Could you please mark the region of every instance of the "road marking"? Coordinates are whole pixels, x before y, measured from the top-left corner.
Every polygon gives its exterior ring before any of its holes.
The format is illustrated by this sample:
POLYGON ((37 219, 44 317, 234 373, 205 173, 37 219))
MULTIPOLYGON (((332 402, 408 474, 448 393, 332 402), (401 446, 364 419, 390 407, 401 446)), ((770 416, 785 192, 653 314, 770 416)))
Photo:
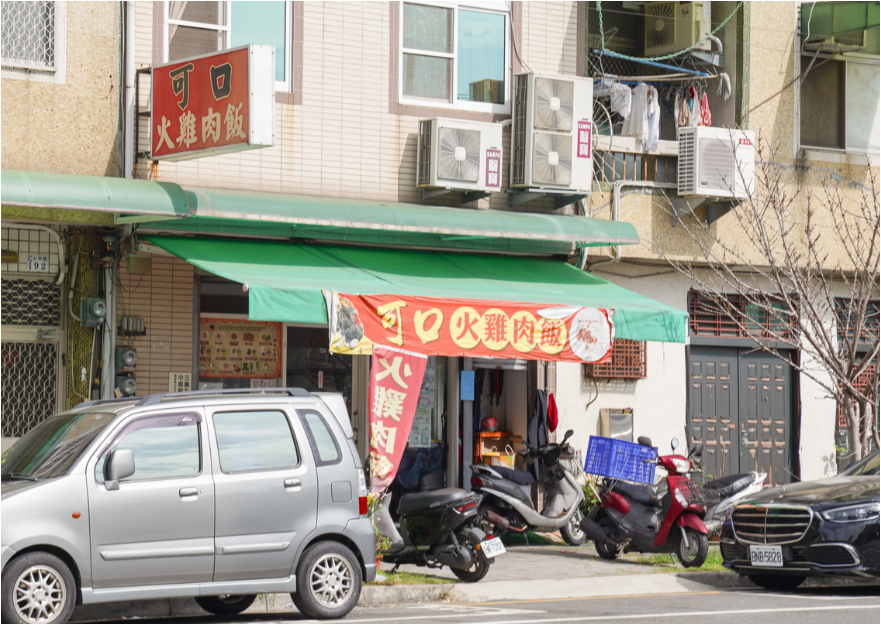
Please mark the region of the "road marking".
POLYGON ((624 599, 689 595, 702 595, 719 594, 724 591, 706 591, 702 592, 661 593, 657 593, 634 595, 618 595, 575 597, 544 599, 518 600, 472 603, 456 603, 451 605, 471 606, 492 605, 557 602, 566 601, 580 601, 610 599, 624 599))
POLYGON ((869 609, 878 610, 880 604, 863 606, 825 606, 757 609, 708 611, 676 612, 620 615, 586 616, 545 619, 540 620, 534 619, 519 621, 502 621, 506 623, 543 623, 601 621, 636 619, 656 619, 668 617, 686 617, 749 614, 762 613, 762 614, 791 612, 834 611, 869 609))

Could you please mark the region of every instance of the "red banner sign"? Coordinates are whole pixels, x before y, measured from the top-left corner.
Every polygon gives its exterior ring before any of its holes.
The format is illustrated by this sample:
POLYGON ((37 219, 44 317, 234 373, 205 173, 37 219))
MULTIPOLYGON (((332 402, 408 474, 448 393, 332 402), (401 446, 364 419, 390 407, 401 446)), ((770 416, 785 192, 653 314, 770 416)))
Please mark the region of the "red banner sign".
POLYGON ((373 351, 373 359, 369 389, 370 452, 371 489, 378 493, 388 487, 394 479, 412 427, 427 362, 426 356, 383 346, 376 346, 373 351))
POLYGON ((152 159, 178 160, 261 147, 271 146, 274 129, 274 53, 271 47, 254 45, 180 61, 156 67, 152 70, 152 159))
POLYGON ((610 360, 614 329, 612 311, 600 308, 565 307, 549 305, 480 300, 450 299, 388 295, 355 295, 324 292, 328 304, 331 352, 351 354, 370 354, 375 345, 391 345, 426 355, 483 357, 600 363, 610 360))

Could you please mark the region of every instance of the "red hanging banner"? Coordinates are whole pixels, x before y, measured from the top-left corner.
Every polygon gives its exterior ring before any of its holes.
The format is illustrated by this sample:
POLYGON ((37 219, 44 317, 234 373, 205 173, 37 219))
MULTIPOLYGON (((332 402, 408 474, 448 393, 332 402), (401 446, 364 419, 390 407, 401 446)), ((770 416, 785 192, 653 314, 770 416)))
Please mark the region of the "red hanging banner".
POLYGON ((369 403, 371 490, 378 492, 388 487, 395 477, 413 422, 427 361, 426 356, 379 345, 373 347, 373 358, 368 399, 369 403))
POLYGON ((357 295, 324 292, 328 307, 331 352, 348 354, 368 354, 380 344, 393 345, 425 355, 484 357, 515 359, 601 363, 609 361, 614 338, 613 311, 602 308, 575 307, 487 300, 475 300, 387 295, 357 295))

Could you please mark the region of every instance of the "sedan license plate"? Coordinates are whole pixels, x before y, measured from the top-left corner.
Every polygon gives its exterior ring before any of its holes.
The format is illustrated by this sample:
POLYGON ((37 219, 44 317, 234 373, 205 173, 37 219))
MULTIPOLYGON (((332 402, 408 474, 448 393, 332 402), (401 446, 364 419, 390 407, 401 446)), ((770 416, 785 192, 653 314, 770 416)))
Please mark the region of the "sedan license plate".
POLYGON ((757 567, 783 567, 783 560, 782 549, 779 545, 771 546, 762 546, 750 545, 749 549, 751 564, 757 567))
POLYGON ((482 542, 480 544, 481 549, 488 559, 505 553, 506 551, 500 538, 496 537, 482 542))

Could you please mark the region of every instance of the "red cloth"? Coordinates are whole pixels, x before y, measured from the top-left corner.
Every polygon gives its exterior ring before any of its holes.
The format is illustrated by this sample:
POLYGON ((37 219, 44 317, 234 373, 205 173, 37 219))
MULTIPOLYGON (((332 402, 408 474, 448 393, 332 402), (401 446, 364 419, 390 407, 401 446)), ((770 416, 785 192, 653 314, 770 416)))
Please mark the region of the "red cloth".
POLYGON ((558 412, 553 393, 550 393, 548 397, 548 415, 549 431, 554 432, 558 425, 558 412))

